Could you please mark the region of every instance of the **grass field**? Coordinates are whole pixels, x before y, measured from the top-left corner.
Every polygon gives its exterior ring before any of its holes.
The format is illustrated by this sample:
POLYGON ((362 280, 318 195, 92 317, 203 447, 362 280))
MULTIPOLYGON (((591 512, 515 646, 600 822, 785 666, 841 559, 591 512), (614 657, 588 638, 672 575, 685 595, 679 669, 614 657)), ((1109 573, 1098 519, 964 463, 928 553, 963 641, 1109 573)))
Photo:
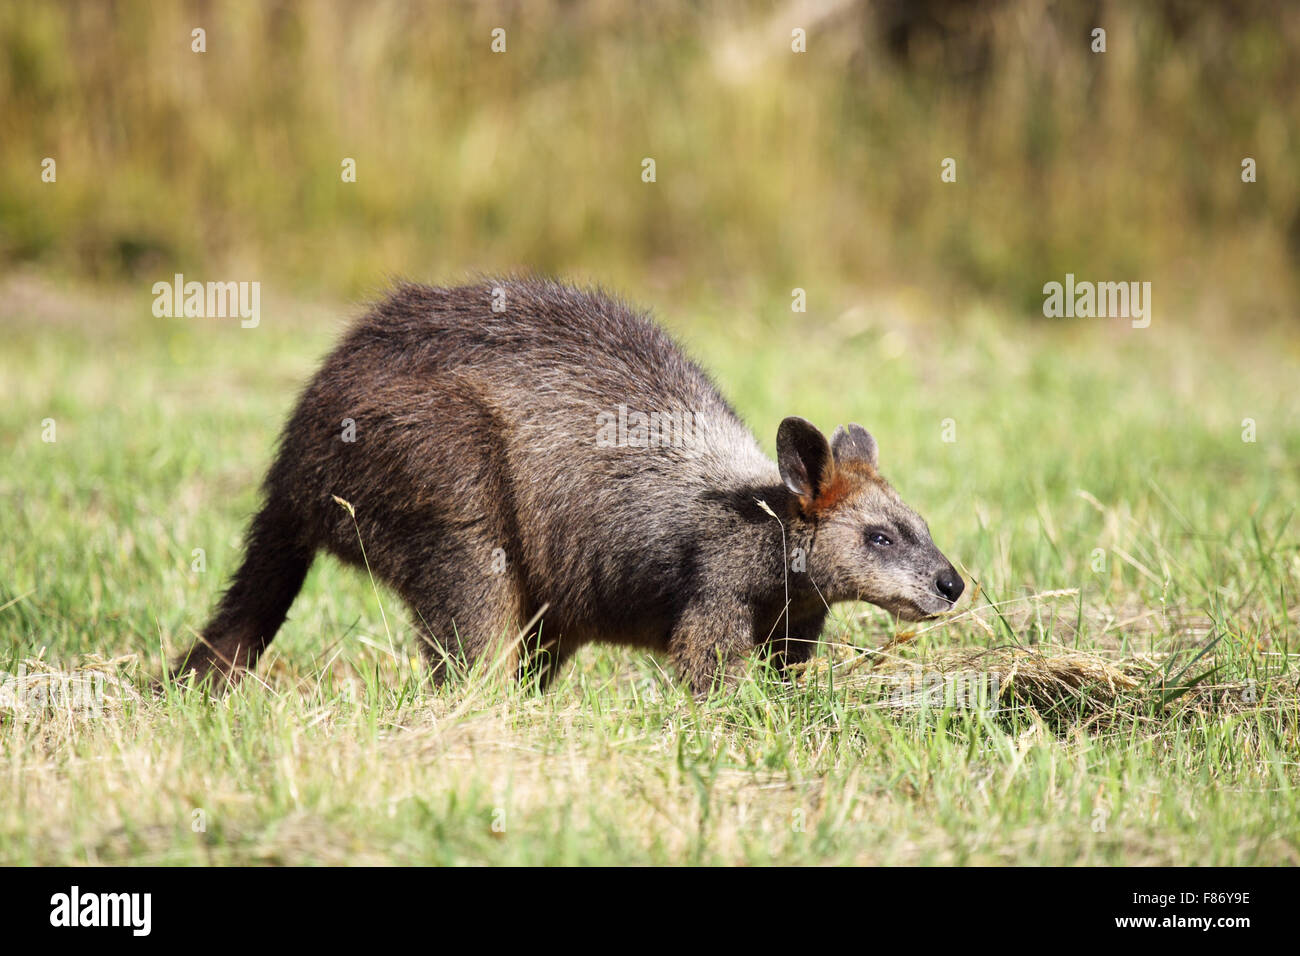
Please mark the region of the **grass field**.
POLYGON ((0 387, 0 667, 10 676, 0 688, 0 863, 970 863, 1283 864, 1300 862, 1297 586, 1300 581, 1298 343, 1282 334, 1185 331, 1168 312, 1141 331, 1115 320, 1057 320, 1012 326, 977 305, 942 320, 842 290, 811 297, 809 315, 790 315, 788 299, 629 294, 651 306, 709 368, 770 451, 781 416, 801 413, 824 428, 855 419, 878 437, 883 469, 973 585, 954 618, 897 635, 886 614, 864 606, 839 607, 818 660, 791 685, 758 680, 699 705, 653 657, 589 648, 545 695, 484 678, 435 691, 422 679, 404 606, 364 577, 321 558, 258 676, 221 701, 144 691, 166 654, 187 644, 239 557, 239 541, 278 430, 298 387, 357 306, 265 297, 257 330, 230 321, 152 318, 143 286, 80 288, 17 272, 2 280, 0 387), (87 708, 68 691, 96 672, 110 676, 87 708))

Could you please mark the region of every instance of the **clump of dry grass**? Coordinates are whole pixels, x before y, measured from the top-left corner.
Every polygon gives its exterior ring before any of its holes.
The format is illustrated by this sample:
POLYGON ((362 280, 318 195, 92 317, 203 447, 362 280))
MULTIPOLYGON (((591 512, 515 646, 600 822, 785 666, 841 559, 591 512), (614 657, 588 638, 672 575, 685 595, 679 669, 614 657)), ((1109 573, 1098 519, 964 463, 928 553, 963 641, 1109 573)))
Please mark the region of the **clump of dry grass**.
MULTIPOLYGON (((1165 653, 1121 656, 1049 645, 1007 646, 988 648, 953 648, 929 651, 913 659, 890 651, 836 652, 805 667, 798 677, 800 683, 834 682, 875 706, 903 709, 955 707, 1001 713, 1021 711, 1060 726, 1068 724, 1088 729, 1104 727, 1116 718, 1142 716, 1167 722, 1187 716, 1269 709, 1296 709, 1300 702, 1295 675, 1277 675, 1267 680, 1218 682, 1171 674, 1172 655, 1165 653)), ((1211 673, 1208 664, 1200 673, 1211 673)))
MULTIPOLYGON (((1213 682, 1221 668, 1212 654, 1218 639, 1196 643, 1168 642, 1160 652, 1125 652, 1123 642, 1114 640, 1107 620, 1097 630, 1102 637, 1085 650, 1035 638, 1032 623, 1043 618, 1044 607, 1060 599, 1077 599, 1078 589, 1047 591, 979 606, 980 589, 977 584, 971 606, 921 630, 900 632, 882 647, 865 651, 849 643, 830 644, 826 653, 798 669, 797 680, 805 685, 832 682, 877 707, 904 709, 956 707, 1005 715, 1017 711, 1058 725, 1100 730, 1118 718, 1149 719, 1162 723, 1188 716, 1258 710, 1300 712, 1300 684, 1288 659, 1278 673, 1258 679, 1213 682), (970 624, 988 640, 980 646, 919 647, 921 636, 957 623, 970 624)), ((1053 624, 1068 639, 1076 634, 1072 625, 1051 613, 1053 624)), ((1142 623, 1149 615, 1126 617, 1124 624, 1142 623)), ((1191 633, 1184 624, 1173 632, 1191 633)))

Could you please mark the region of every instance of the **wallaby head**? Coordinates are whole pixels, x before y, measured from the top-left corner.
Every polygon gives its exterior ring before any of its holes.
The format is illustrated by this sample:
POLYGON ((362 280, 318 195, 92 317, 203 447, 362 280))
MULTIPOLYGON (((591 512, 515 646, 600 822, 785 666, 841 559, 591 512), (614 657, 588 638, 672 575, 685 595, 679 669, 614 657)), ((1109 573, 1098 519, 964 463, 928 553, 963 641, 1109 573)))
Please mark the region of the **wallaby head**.
POLYGON ((907 506, 878 472, 878 450, 874 438, 858 424, 837 427, 829 442, 815 426, 801 417, 788 417, 779 426, 777 441, 779 470, 785 486, 794 495, 793 534, 797 539, 810 542, 807 558, 809 575, 828 601, 866 600, 908 621, 924 620, 951 608, 965 588, 961 577, 932 541, 927 523, 907 506))

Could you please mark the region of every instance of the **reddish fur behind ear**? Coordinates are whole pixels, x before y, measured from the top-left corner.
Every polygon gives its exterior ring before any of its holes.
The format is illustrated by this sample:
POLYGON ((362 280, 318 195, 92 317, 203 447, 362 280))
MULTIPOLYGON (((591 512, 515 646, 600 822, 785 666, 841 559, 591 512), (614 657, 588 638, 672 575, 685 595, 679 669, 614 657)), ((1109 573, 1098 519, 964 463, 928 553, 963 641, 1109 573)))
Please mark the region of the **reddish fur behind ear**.
POLYGON ((822 514, 830 510, 847 498, 853 489, 854 484, 849 477, 845 475, 841 469, 836 468, 832 474, 831 479, 812 501, 808 510, 817 514, 822 514))
POLYGON ((830 511, 847 499, 866 484, 879 480, 877 473, 870 465, 864 462, 849 462, 834 465, 830 479, 822 490, 811 501, 804 504, 803 510, 810 515, 822 515, 830 511))

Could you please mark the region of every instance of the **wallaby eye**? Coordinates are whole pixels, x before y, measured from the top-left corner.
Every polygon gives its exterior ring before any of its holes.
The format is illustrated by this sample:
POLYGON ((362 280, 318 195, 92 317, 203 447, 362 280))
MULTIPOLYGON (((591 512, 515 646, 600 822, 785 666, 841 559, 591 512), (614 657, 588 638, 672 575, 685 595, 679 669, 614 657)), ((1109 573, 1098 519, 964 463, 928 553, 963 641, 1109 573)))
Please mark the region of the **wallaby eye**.
POLYGON ((869 542, 874 545, 880 547, 889 547, 893 543, 890 537, 879 531, 870 531, 867 536, 869 542))

